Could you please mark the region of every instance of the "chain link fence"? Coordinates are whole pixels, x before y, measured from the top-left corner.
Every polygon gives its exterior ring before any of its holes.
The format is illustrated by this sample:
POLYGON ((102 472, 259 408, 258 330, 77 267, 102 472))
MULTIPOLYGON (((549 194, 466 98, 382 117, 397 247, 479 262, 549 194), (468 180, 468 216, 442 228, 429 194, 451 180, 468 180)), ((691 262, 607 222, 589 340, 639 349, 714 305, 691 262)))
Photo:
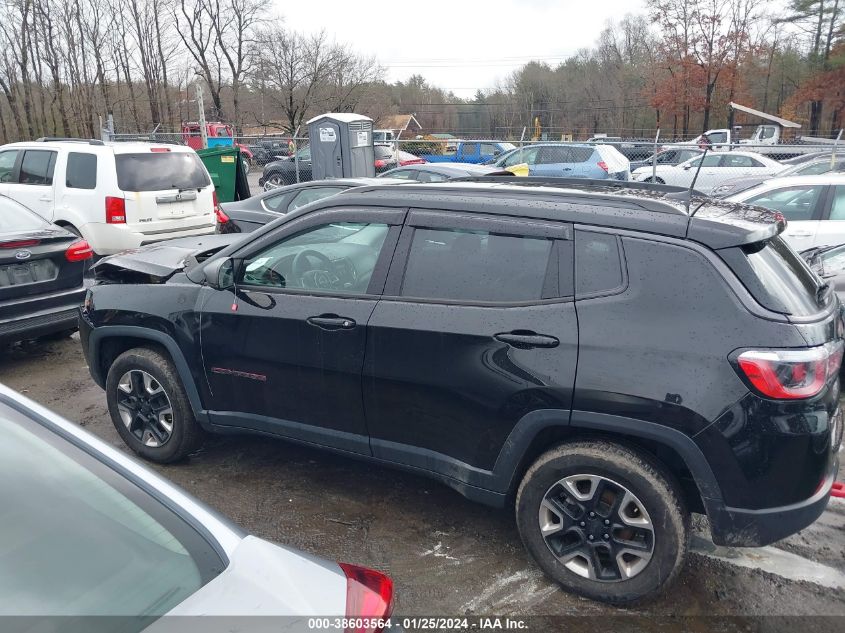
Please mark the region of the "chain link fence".
MULTIPOLYGON (((818 175, 832 172, 845 173, 845 149, 840 143, 756 145, 747 143, 702 145, 691 142, 668 142, 637 140, 598 139, 592 142, 532 141, 513 141, 497 139, 460 139, 447 135, 410 139, 392 139, 379 136, 374 149, 374 167, 377 175, 399 168, 403 168, 402 177, 418 179, 425 165, 486 165, 493 171, 510 170, 519 175, 550 177, 610 178, 643 182, 652 182, 689 188, 695 179, 695 189, 702 193, 725 197, 777 175, 789 176, 818 175)), ((274 134, 255 136, 236 135, 231 141, 240 147, 247 160, 253 191, 313 180, 309 139, 274 134)), ((201 147, 199 134, 157 132, 149 134, 114 134, 114 141, 138 140, 201 147)))

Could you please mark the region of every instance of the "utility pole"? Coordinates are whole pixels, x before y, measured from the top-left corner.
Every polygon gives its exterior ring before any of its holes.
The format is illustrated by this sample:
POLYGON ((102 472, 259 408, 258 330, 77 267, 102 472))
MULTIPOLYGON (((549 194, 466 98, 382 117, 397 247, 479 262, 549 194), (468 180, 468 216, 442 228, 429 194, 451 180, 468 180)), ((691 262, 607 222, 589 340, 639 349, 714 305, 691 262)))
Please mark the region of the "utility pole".
POLYGON ((196 97, 199 114, 199 123, 202 149, 208 149, 207 127, 204 110, 203 91, 201 83, 198 81, 196 84, 196 97))

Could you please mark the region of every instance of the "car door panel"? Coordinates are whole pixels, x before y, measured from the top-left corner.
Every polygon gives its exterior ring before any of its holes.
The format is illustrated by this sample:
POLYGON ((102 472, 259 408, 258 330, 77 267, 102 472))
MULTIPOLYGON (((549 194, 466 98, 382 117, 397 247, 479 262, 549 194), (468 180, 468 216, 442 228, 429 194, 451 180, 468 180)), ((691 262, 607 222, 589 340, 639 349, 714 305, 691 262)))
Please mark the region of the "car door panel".
MULTIPOLYGON (((523 416, 536 409, 558 409, 562 417, 569 417, 577 349, 577 326, 573 301, 560 298, 515 304, 472 301, 438 300, 401 296, 413 267, 413 243, 415 232, 456 226, 463 219, 424 212, 412 212, 402 234, 383 298, 376 307, 369 323, 363 382, 365 409, 374 457, 401 462, 453 476, 459 471, 491 469, 509 433, 523 416)), ((572 259, 570 227, 562 223, 550 223, 545 227, 535 227, 532 235, 554 236, 551 260, 572 259)), ((452 262, 472 257, 471 249, 460 247, 453 257, 432 256, 431 284, 437 285, 452 262)), ((462 227, 488 227, 487 247, 492 249, 491 240, 503 238, 494 231, 520 234, 520 227, 468 223, 462 227)), ((521 255, 502 253, 499 259, 526 262, 521 255)))
MULTIPOLYGON (((274 282, 265 286, 253 283, 243 271, 239 285, 227 290, 205 289, 202 301, 202 344, 205 372, 212 395, 211 422, 225 426, 240 426, 361 453, 369 454, 361 391, 361 376, 367 325, 377 301, 405 212, 368 213, 359 210, 316 211, 286 224, 234 255, 243 268, 262 261, 261 255, 311 231, 338 227, 338 223, 385 223, 386 234, 363 292, 294 288, 274 282)), ((296 252, 323 247, 306 245, 296 252)))

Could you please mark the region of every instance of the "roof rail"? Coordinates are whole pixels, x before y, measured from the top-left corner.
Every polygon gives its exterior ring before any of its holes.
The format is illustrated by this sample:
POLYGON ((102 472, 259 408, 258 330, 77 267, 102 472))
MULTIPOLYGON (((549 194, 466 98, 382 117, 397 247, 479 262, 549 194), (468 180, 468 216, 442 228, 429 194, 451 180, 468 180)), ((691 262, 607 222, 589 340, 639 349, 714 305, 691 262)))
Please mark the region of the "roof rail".
MULTIPOLYGON (((564 177, 512 176, 497 175, 493 176, 475 176, 452 178, 447 182, 476 182, 503 183, 525 185, 560 187, 562 188, 591 186, 618 189, 622 190, 627 189, 649 191, 668 194, 687 193, 689 188, 658 183, 634 181, 623 181, 611 179, 570 178, 564 177)), ((694 189, 693 194, 704 195, 694 189)))
POLYGON ((85 139, 66 137, 41 137, 37 139, 36 138, 36 142, 70 142, 85 143, 91 145, 104 145, 104 141, 97 139, 85 139))
POLYGON ((181 143, 177 141, 168 140, 152 139, 148 137, 142 136, 137 137, 115 139, 115 143, 128 142, 143 142, 160 144, 171 145, 175 145, 184 146, 186 143, 181 143))

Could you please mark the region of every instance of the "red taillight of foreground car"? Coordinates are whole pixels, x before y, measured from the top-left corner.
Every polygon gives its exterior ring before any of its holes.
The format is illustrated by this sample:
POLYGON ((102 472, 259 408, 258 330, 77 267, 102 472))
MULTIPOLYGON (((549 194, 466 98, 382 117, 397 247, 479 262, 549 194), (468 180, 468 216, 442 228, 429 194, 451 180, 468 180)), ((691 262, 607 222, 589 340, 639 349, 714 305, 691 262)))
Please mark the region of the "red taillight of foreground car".
POLYGON ((832 342, 823 346, 799 350, 750 350, 743 352, 736 357, 736 364, 754 388, 763 396, 774 399, 800 399, 813 397, 822 391, 828 380, 838 373, 842 361, 843 349, 841 342, 832 342))
POLYGON ((380 159, 376 159, 374 164, 376 168, 382 168, 386 166, 387 165, 387 161, 380 159))
POLYGON ((609 169, 607 164, 603 161, 598 161, 597 165, 604 171, 609 174, 609 169))
POLYGON ((361 626, 347 627, 344 633, 382 633, 383 627, 377 626, 379 621, 390 617, 393 606, 393 583, 391 579, 378 571, 346 563, 339 563, 347 579, 346 617, 361 626))
POLYGON ((107 196, 105 199, 105 206, 106 224, 126 224, 125 199, 117 197, 107 196))
POLYGON ((93 257, 93 250, 86 240, 82 239, 72 243, 65 252, 65 258, 70 262, 77 262, 86 260, 93 257))
POLYGON ((213 198, 213 207, 216 218, 218 224, 223 224, 228 223, 230 219, 220 207, 218 198, 216 190, 212 192, 213 198))
POLYGON ((40 240, 35 239, 33 240, 16 240, 12 241, 0 242, 0 248, 5 249, 11 249, 24 248, 38 245, 40 242, 40 240))

